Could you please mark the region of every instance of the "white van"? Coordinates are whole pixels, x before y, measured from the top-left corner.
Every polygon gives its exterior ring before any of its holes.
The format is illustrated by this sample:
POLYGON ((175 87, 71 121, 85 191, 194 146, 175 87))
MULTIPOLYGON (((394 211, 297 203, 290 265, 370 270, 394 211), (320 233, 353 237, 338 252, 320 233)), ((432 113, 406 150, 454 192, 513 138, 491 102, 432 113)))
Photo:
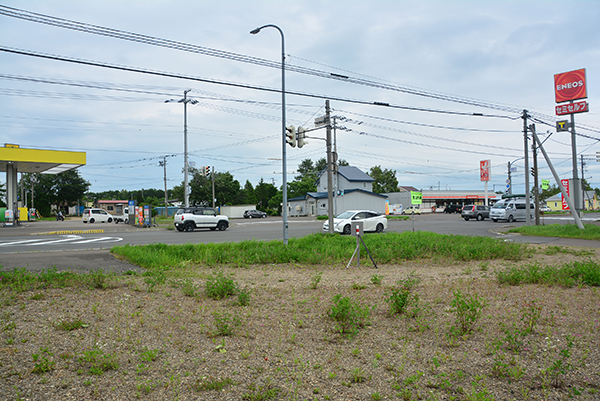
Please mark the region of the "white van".
MULTIPOLYGON (((526 203, 525 199, 505 199, 494 204, 490 210, 490 217, 495 223, 499 220, 506 220, 507 222, 511 222, 519 220, 526 220, 526 203)), ((535 210, 535 205, 532 201, 530 204, 530 214, 532 218, 534 218, 535 210)))

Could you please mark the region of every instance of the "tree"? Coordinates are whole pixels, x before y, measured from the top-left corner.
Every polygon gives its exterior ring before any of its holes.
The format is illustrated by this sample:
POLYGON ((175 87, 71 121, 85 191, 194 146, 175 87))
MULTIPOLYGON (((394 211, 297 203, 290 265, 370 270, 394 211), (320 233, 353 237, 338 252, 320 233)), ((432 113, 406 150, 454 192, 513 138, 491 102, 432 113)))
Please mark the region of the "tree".
POLYGON ((62 206, 73 206, 77 205, 79 201, 82 201, 84 195, 88 190, 90 186, 90 183, 81 177, 78 170, 74 169, 56 175, 56 195, 57 203, 62 206))
POLYGON ((555 195, 556 194, 561 192, 559 188, 556 184, 554 184, 545 190, 542 190, 539 196, 540 197, 540 201, 543 202, 547 199, 555 195))
MULTIPOLYGON (((33 181, 34 201, 34 207, 44 216, 50 216, 52 209, 51 205, 60 206, 72 206, 77 204, 77 202, 83 200, 86 192, 88 191, 90 184, 82 178, 77 170, 71 170, 58 174, 24 174, 20 184, 30 188, 33 181)), ((28 199, 28 206, 31 206, 31 196, 28 199)))
POLYGON ((273 197, 277 195, 279 191, 277 189, 273 184, 264 182, 262 177, 260 181, 256 186, 254 191, 256 198, 257 209, 265 211, 268 208, 272 208, 270 201, 273 197))
POLYGON ((393 192, 397 192, 398 188, 398 182, 396 178, 396 171, 392 170, 384 169, 382 170, 380 166, 373 166, 368 174, 375 180, 373 184, 373 192, 378 193, 393 192))
POLYGON ((251 184, 249 180, 247 180, 244 187, 242 197, 243 195, 243 203, 248 204, 256 204, 256 197, 254 191, 253 185, 251 184))
MULTIPOLYGON (((226 205, 239 204, 243 200, 239 182, 233 179, 233 176, 228 172, 212 172, 215 176, 215 196, 217 205, 226 205)), ((207 206, 212 206, 212 176, 206 177, 201 175, 198 169, 193 168, 189 169, 193 176, 189 184, 190 186, 190 203, 207 206)))

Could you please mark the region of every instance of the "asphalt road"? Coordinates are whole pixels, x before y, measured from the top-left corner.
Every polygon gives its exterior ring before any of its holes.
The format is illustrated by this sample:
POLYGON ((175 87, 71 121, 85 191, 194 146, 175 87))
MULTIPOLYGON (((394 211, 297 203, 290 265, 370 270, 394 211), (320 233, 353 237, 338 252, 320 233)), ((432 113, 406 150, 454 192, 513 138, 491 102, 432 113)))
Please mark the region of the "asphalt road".
MULTIPOLYGON (((84 224, 77 219, 62 222, 50 221, 25 222, 19 227, 0 227, 0 269, 5 270, 20 268, 36 271, 55 267, 59 270, 75 270, 88 271, 98 269, 119 272, 130 270, 140 270, 135 266, 119 260, 108 252, 115 245, 135 245, 157 243, 175 244, 238 241, 254 239, 263 240, 281 240, 283 233, 282 218, 270 217, 266 219, 232 220, 229 229, 224 231, 197 230, 190 233, 162 228, 139 228, 123 224, 106 223, 84 224)), ((448 234, 500 237, 509 241, 565 246, 600 247, 600 241, 592 241, 565 239, 550 237, 528 237, 517 235, 506 234, 507 228, 524 225, 524 222, 508 223, 495 223, 490 220, 479 222, 474 220, 464 221, 458 214, 449 215, 438 213, 416 216, 408 220, 389 219, 387 232, 426 231, 448 234)), ((313 218, 289 218, 289 238, 304 236, 322 231, 322 221, 317 221, 313 218)), ((573 220, 566 215, 543 217, 544 224, 573 224, 573 220)), ((598 221, 600 214, 585 214, 585 222, 598 221)))

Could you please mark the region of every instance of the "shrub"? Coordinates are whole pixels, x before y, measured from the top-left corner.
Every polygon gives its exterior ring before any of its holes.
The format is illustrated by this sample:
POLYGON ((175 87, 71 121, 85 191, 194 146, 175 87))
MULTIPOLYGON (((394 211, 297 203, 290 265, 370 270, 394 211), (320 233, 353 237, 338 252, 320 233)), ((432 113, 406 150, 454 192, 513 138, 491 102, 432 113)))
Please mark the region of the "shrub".
POLYGON ((420 279, 411 275, 411 276, 398 282, 398 288, 392 289, 391 292, 386 300, 390 307, 390 311, 392 315, 397 314, 402 314, 410 304, 414 304, 418 302, 418 295, 412 293, 414 288, 420 281, 420 279))

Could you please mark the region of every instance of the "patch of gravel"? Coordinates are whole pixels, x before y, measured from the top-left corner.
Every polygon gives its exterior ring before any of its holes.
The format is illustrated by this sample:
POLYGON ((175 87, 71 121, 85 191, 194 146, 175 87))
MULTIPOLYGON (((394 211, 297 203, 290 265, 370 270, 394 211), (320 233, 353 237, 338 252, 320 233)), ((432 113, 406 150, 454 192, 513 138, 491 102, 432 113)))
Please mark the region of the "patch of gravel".
MULTIPOLYGON (((184 296, 180 280, 171 280, 150 292, 142 276, 122 277, 106 290, 80 288, 46 289, 16 294, 7 290, 0 291, 0 399, 5 400, 342 400, 519 400, 600 399, 600 289, 584 287, 563 288, 528 285, 513 287, 498 285, 493 270, 510 265, 532 263, 534 259, 521 262, 489 262, 444 264, 427 261, 380 266, 379 270, 362 262, 361 267, 281 265, 214 269, 199 267, 184 271, 197 288, 195 296, 184 296), (327 313, 338 293, 372 309, 369 323, 354 336, 341 335, 327 313), (473 333, 457 337, 448 334, 456 319, 451 307, 454 290, 483 297, 487 303, 473 333), (242 288, 251 289, 251 304, 239 307, 236 296, 216 301, 204 295, 205 281, 216 271, 222 271, 242 288), (414 274, 422 280, 413 290, 419 297, 418 308, 410 308, 407 315, 391 316, 386 300, 396 283, 414 274), (522 345, 511 349, 507 336, 508 329, 522 327, 524 313, 533 302, 542 309, 533 333, 520 337, 522 345), (235 327, 232 336, 219 336, 214 317, 235 327), (78 321, 85 326, 69 331, 60 328, 58 324, 78 321), (548 370, 560 360, 565 371, 553 376, 548 370), (318 272, 323 275, 315 290, 310 288, 318 272), (372 284, 374 274, 381 278, 381 285, 372 284), (224 389, 206 389, 224 383, 224 389)), ((535 253, 535 260, 544 264, 560 264, 573 260, 598 260, 595 251, 584 255, 535 253)))

